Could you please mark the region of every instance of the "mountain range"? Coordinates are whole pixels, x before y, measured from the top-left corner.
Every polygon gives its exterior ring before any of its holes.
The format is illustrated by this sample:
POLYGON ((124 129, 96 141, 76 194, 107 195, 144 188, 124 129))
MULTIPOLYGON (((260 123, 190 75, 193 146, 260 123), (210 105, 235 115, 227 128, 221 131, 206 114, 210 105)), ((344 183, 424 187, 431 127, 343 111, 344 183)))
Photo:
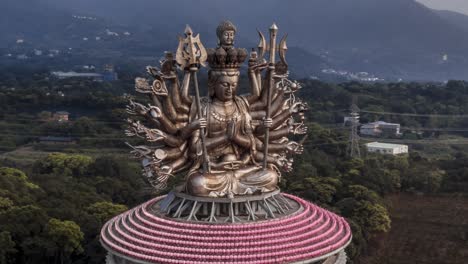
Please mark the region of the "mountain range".
POLYGON ((413 0, 258 0, 254 1, 196 0, 175 0, 171 1, 153 0, 79 0, 24 0, 16 1, 8 0, 0 4, 2 16, 0 16, 0 41, 7 46, 20 36, 45 45, 62 45, 120 50, 125 55, 130 50, 140 55, 157 56, 163 51, 174 49, 177 44, 176 35, 181 34, 186 24, 190 24, 195 32, 200 33, 206 46, 215 46, 215 29, 220 20, 229 19, 239 27, 235 45, 250 49, 257 46, 258 40, 256 29, 261 29, 266 35, 270 26, 274 21, 279 26, 279 36, 288 33, 289 63, 295 66, 294 70, 302 76, 320 75, 324 69, 330 68, 337 71, 364 72, 390 80, 429 80, 442 81, 450 79, 468 79, 468 16, 453 12, 432 10, 413 0), (132 31, 132 37, 125 41, 111 41, 94 44, 79 42, 85 37, 101 35, 108 29, 121 32, 132 31), (95 20, 79 21, 71 19, 75 15, 95 17, 95 20))

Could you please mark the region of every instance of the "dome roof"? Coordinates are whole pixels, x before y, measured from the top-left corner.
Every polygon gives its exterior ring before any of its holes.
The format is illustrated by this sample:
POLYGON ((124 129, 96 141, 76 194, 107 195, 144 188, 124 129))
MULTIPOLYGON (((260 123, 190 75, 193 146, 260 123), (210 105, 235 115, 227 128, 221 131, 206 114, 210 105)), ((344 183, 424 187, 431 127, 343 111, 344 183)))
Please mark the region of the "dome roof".
POLYGON ((301 209, 294 213, 283 217, 246 223, 226 223, 218 224, 176 220, 156 214, 155 207, 165 196, 158 197, 115 217, 106 223, 101 232, 101 242, 106 249, 116 255, 140 263, 282 263, 311 262, 324 259, 341 251, 348 245, 351 239, 351 231, 347 222, 341 217, 295 196, 282 194, 287 198, 296 202, 301 205, 301 209))

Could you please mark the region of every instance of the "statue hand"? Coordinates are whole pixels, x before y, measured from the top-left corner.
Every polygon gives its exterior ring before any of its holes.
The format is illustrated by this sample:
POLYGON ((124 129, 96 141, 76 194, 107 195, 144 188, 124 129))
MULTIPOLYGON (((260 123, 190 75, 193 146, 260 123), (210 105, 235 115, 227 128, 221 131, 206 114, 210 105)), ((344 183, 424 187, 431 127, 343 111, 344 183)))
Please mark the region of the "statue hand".
POLYGON ((134 121, 130 119, 126 119, 129 124, 130 125, 128 129, 125 130, 125 134, 128 136, 136 136, 142 138, 144 138, 143 134, 144 134, 145 129, 143 125, 138 121, 134 121))
POLYGON ((163 75, 162 77, 165 79, 173 79, 177 77, 176 74, 175 62, 173 60, 169 60, 165 59, 166 60, 161 61, 161 72, 163 75))
POLYGON ((149 84, 147 79, 138 77, 135 80, 135 90, 140 93, 144 93, 148 94, 152 93, 152 88, 149 84))
POLYGON ((265 128, 269 128, 272 127, 273 122, 272 118, 264 118, 263 121, 263 125, 265 128))
POLYGON ((207 119, 205 118, 199 118, 199 119, 193 122, 195 130, 196 129, 203 129, 207 127, 207 119))
POLYGON ((155 142, 160 141, 165 139, 166 137, 165 133, 158 129, 151 129, 146 131, 146 139, 150 142, 155 142))
POLYGON ((307 134, 308 129, 307 125, 306 127, 303 123, 296 123, 291 125, 290 132, 294 134, 295 135, 302 135, 307 134))
POLYGON ((227 127, 227 135, 229 140, 234 140, 237 134, 238 130, 237 126, 235 121, 230 121, 227 127))
POLYGON ((295 102, 290 108, 289 110, 292 114, 306 111, 308 109, 308 105, 306 103, 302 102, 295 102))
POLYGON ((264 62, 260 64, 256 64, 256 65, 251 67, 251 71, 252 70, 256 72, 262 71, 263 70, 267 68, 268 67, 268 63, 266 62, 264 62))
POLYGON ((283 156, 279 156, 276 160, 277 160, 277 165, 286 172, 291 172, 292 170, 292 166, 293 160, 291 159, 287 159, 287 158, 283 156))
POLYGON ((145 146, 136 146, 130 153, 134 155, 138 158, 150 157, 151 155, 152 150, 149 147, 145 146))
POLYGON ((303 145, 300 144, 296 142, 292 141, 288 143, 287 144, 287 149, 290 154, 302 154, 304 149, 303 145))
POLYGON ((149 112, 151 116, 152 117, 156 119, 160 118, 162 115, 162 111, 159 107, 153 106, 150 105, 149 108, 149 112))
POLYGON ((126 111, 126 112, 132 115, 145 115, 148 113, 149 109, 143 105, 139 103, 133 102, 131 99, 128 106, 127 104, 126 111))

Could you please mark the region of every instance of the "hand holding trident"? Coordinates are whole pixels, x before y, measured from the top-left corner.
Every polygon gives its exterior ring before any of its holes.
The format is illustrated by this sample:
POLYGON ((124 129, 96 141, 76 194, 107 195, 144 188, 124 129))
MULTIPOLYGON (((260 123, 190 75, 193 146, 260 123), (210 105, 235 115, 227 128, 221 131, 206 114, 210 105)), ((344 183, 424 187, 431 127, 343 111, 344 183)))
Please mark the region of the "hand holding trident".
MULTIPOLYGON (((205 49, 201 41, 200 42, 199 34, 193 38, 193 32, 191 28, 187 25, 185 31, 185 38, 179 37, 179 45, 176 54, 176 61, 183 70, 188 68, 192 76, 195 90, 195 100, 199 119, 202 118, 201 104, 200 100, 200 96, 198 84, 197 73, 199 66, 204 66, 207 59, 207 54, 205 49)), ((206 147, 205 140, 205 128, 201 126, 200 131, 200 137, 202 149, 203 161, 203 172, 210 172, 209 162, 209 158, 206 147)))

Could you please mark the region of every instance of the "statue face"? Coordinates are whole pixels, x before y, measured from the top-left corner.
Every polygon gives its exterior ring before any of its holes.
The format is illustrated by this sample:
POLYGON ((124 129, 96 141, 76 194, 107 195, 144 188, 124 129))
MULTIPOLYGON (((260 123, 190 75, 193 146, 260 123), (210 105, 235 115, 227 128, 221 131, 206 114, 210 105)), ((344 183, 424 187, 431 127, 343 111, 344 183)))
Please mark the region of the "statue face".
POLYGON ((232 100, 236 94, 236 92, 238 84, 239 77, 237 76, 220 76, 215 85, 214 89, 215 93, 215 97, 219 100, 224 102, 232 100))
POLYGON ((224 31, 221 37, 220 41, 222 45, 233 45, 234 41, 235 33, 233 30, 227 30, 225 31, 224 31))

